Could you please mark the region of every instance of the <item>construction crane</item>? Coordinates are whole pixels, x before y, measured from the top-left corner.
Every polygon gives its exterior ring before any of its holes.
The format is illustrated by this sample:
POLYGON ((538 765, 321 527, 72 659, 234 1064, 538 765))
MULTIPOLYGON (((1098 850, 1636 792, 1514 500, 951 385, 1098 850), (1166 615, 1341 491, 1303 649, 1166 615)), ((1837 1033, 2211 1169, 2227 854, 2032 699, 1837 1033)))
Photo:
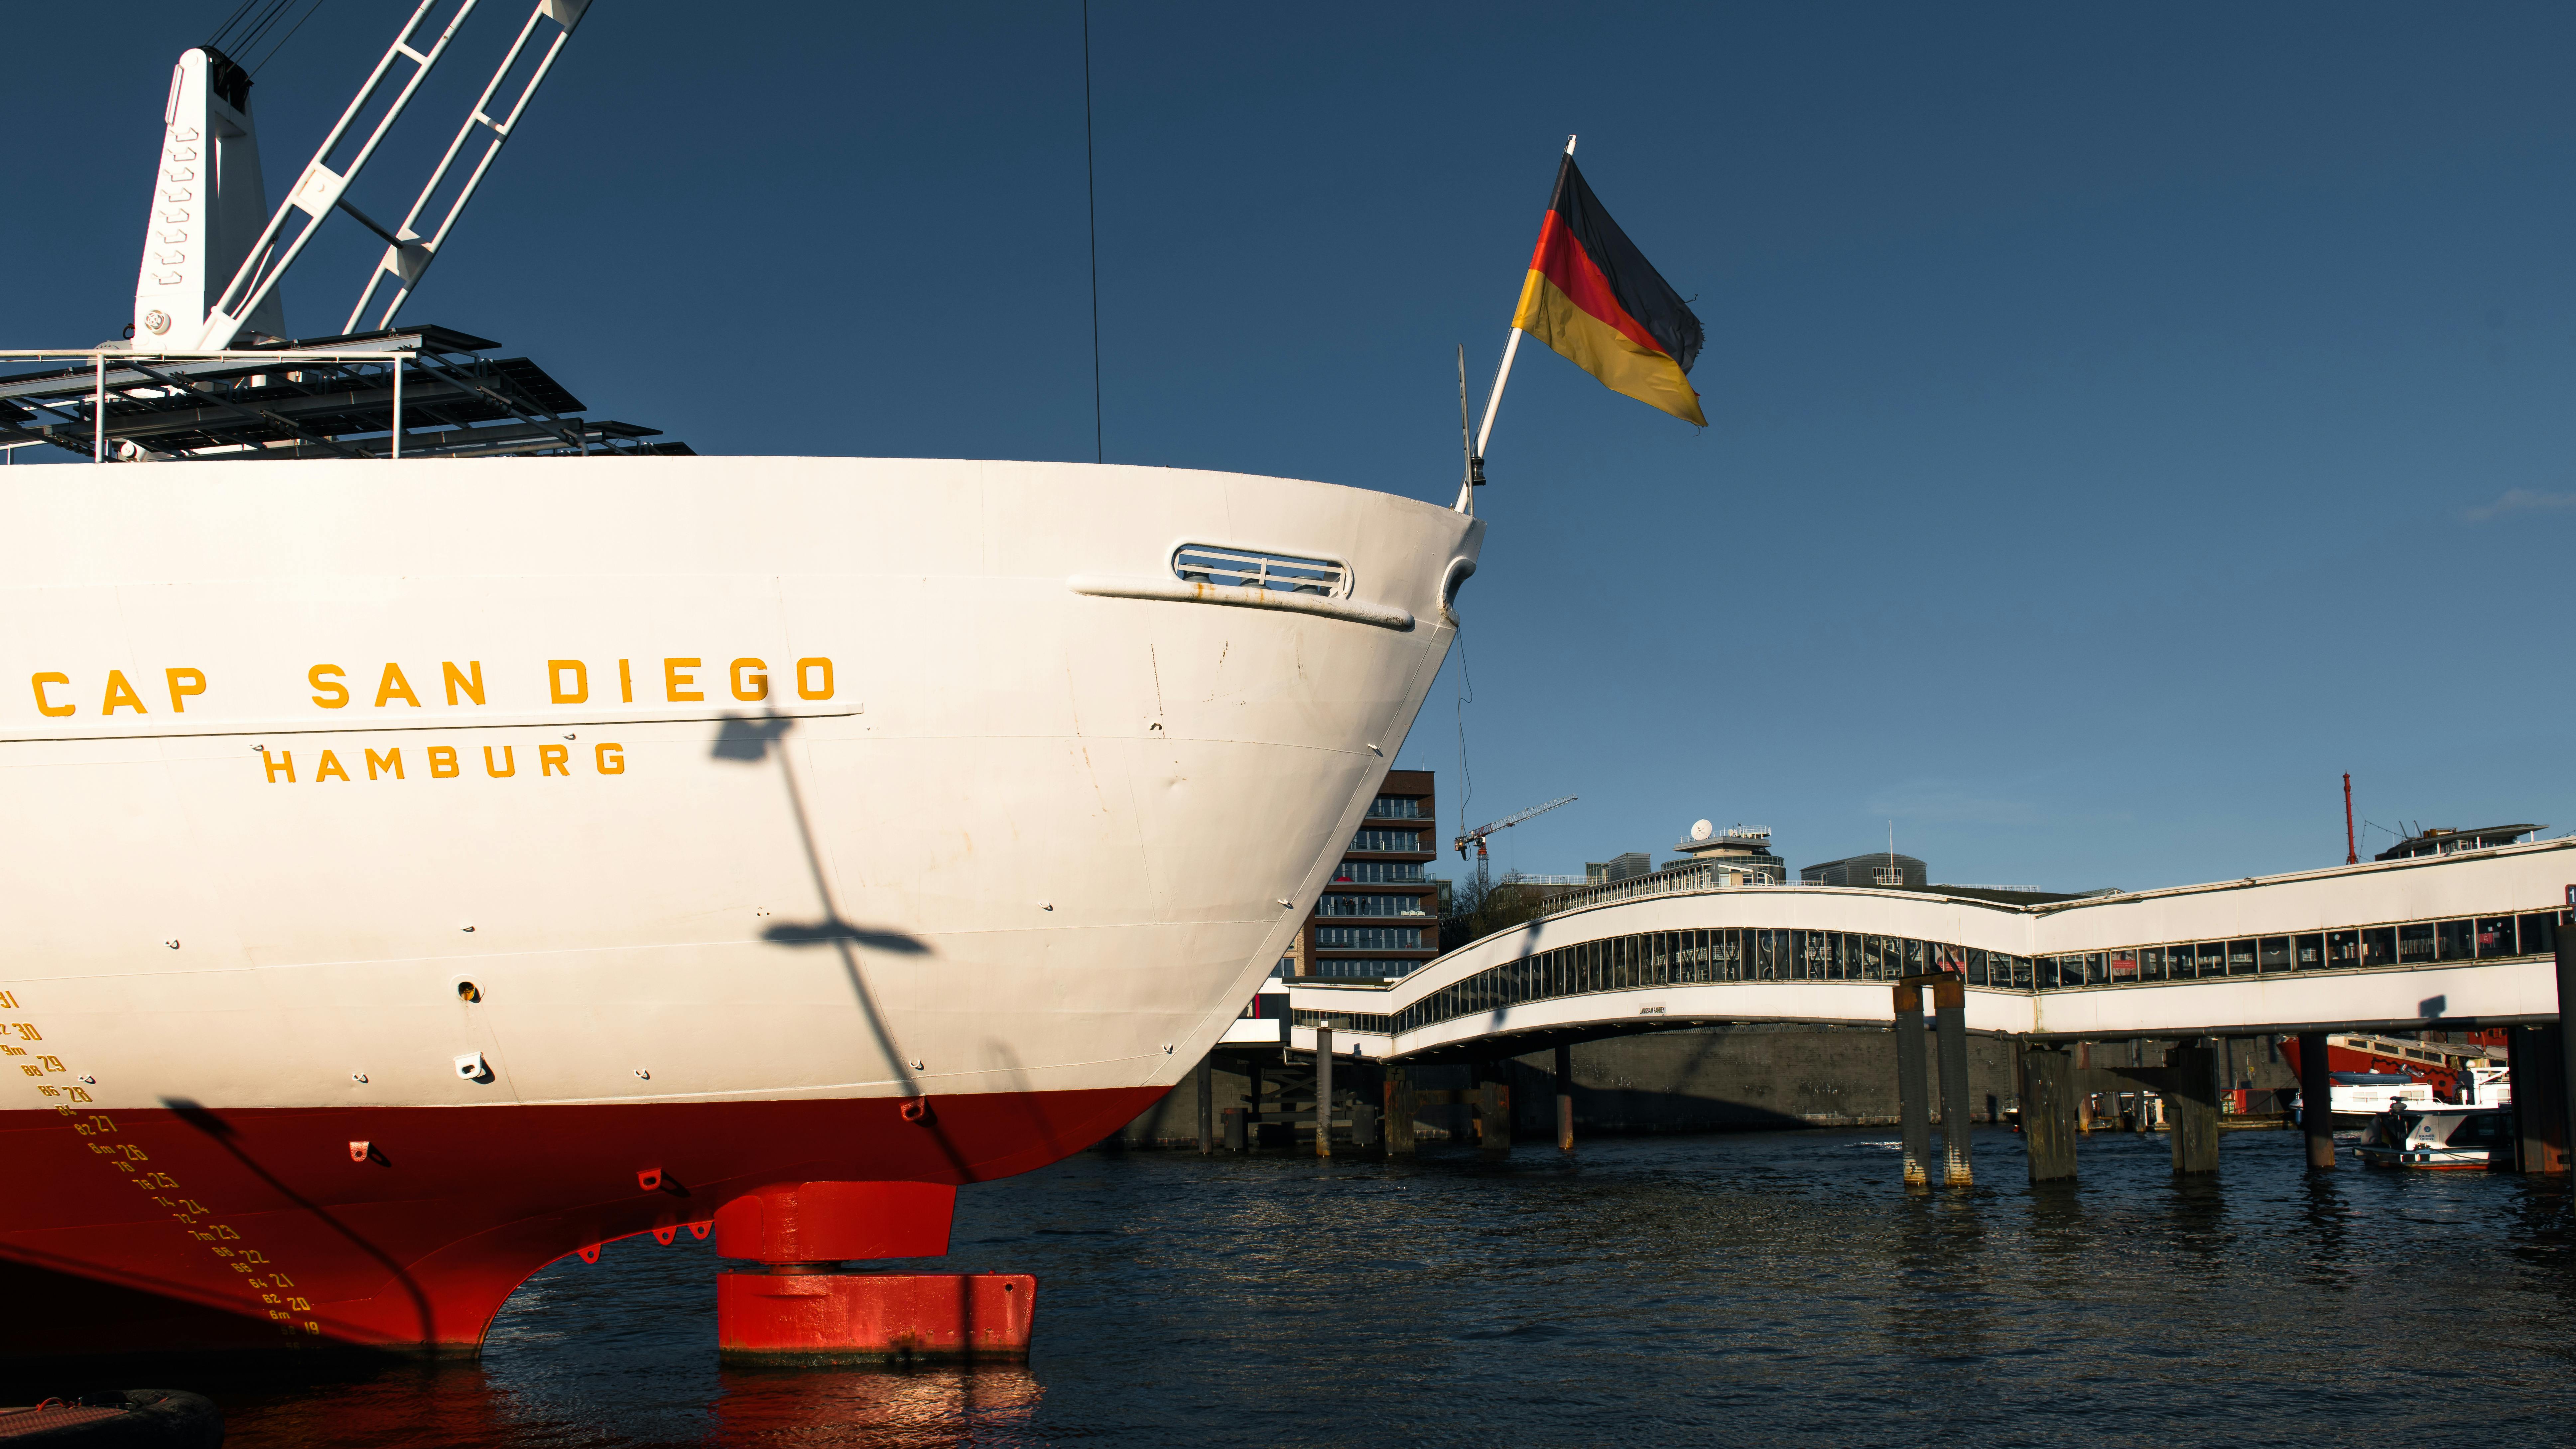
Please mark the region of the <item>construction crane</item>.
POLYGON ((1487 836, 1574 801, 1579 797, 1569 795, 1517 813, 1467 831, 1456 837, 1454 844, 1462 859, 1466 859, 1469 843, 1474 843, 1477 874, 1477 887, 1480 894, 1489 887, 1487 836))

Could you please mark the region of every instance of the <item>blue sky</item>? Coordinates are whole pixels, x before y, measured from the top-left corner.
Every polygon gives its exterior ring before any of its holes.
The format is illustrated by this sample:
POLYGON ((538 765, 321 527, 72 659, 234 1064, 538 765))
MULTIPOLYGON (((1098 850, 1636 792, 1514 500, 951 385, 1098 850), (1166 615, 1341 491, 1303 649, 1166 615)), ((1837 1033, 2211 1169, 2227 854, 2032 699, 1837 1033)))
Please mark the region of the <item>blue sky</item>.
MULTIPOLYGON (((1485 566, 1463 596, 1472 704, 1455 655, 1399 760, 1439 771, 1446 828, 1574 792, 1579 802, 1497 838, 1497 864, 1555 873, 1627 848, 1665 851, 1695 817, 1769 825, 1794 866, 1898 841, 1947 881, 2141 887, 2341 862, 2340 772, 2372 822, 2576 824, 2561 576, 2576 527, 2569 399, 2576 380, 2576 110, 2562 77, 2576 22, 2565 7, 1294 6, 1094 3, 1105 444, 1110 459, 1316 478, 1448 501, 1456 481, 1453 347, 1464 341, 1481 398, 1566 133, 1605 204, 1704 319, 1705 433, 1607 392, 1553 354, 1525 351, 1491 449, 1485 566)), ((1088 459, 1093 447, 1078 5, 734 6, 599 0, 408 317, 482 333, 534 354, 602 414, 657 425, 705 450, 1088 459), (765 388, 773 358, 842 368, 839 390, 765 388), (741 381, 711 394, 683 385, 681 362, 741 381)), ((14 16, 13 144, 0 223, 13 346, 89 344, 125 323, 169 64, 233 6, 136 2, 14 16)), ((390 33, 387 7, 333 0, 262 70, 254 96, 275 197, 390 33)), ((334 330, 377 247, 346 222, 288 288, 294 330, 334 330)), ((461 45, 494 47, 524 7, 488 0, 461 45)), ((400 148, 352 195, 396 213, 400 148)))

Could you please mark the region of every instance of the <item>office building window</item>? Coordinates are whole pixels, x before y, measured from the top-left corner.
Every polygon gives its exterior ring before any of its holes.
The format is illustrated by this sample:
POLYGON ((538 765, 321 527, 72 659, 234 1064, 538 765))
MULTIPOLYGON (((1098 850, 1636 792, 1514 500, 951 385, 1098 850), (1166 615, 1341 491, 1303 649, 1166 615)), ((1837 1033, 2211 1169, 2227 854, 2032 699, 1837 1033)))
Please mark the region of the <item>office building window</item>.
POLYGON ((1372 917, 1425 916, 1424 897, 1414 895, 1374 895, 1336 893, 1326 893, 1319 901, 1318 915, 1328 917, 1372 917))
POLYGON ((1375 884, 1394 883, 1419 883, 1426 880, 1424 864, 1419 862, 1346 862, 1339 867, 1335 877, 1336 882, 1375 884))
POLYGON ((1316 976, 1333 978, 1387 979, 1405 976, 1425 963, 1421 960, 1400 958, 1324 958, 1316 963, 1316 976))
POLYGON ((1364 950, 1423 949, 1423 932, 1419 927, 1365 927, 1328 925, 1315 928, 1318 949, 1364 950))

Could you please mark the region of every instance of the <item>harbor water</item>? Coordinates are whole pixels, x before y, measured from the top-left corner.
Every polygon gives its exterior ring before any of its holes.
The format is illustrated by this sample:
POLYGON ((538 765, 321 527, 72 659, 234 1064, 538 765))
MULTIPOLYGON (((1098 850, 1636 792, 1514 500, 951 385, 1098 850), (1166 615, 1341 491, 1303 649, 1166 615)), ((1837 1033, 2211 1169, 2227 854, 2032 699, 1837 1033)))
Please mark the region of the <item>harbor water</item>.
POLYGON ((2083 1142, 2081 1182, 2032 1189, 2014 1135, 1980 1131, 1974 1193, 1903 1193, 1892 1134, 1883 1129, 1599 1141, 1569 1160, 1536 1143, 1491 1166, 1466 1149, 1432 1147, 1416 1160, 1096 1152, 960 1195, 953 1257, 924 1267, 1035 1272, 1041 1278, 1036 1353, 1025 1367, 903 1372, 724 1369, 715 1356, 711 1242, 638 1238, 547 1268, 517 1292, 477 1363, 230 1372, 177 1383, 217 1399, 239 1446, 1758 1444, 2342 1444, 2450 1440, 2532 1445, 2576 1441, 2576 1273, 2565 1184, 2483 1173, 2303 1172, 2295 1132, 2227 1133, 2217 1178, 2176 1183, 2163 1138, 2099 1134, 2083 1142))

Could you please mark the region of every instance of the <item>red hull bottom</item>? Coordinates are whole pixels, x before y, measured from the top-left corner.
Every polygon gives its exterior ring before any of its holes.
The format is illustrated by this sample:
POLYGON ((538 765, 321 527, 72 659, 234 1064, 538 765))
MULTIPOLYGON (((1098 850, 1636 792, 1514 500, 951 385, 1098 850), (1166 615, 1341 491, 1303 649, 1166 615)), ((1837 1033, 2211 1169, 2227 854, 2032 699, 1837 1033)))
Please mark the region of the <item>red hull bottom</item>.
POLYGON ((22 1311, 0 1316, 0 1354, 57 1355, 342 1345, 471 1354, 508 1294, 545 1263, 628 1235, 710 1231, 722 1206, 783 1183, 967 1184, 1031 1171, 1097 1142, 1163 1095, 1164 1088, 944 1097, 926 1104, 892 1099, 542 1107, 213 1110, 182 1103, 155 1110, 0 1112, 0 1147, 18 1185, 0 1218, 0 1298, 22 1311))
POLYGON ((724 1272, 717 1276, 719 1349, 729 1361, 761 1363, 891 1362, 1027 1358, 1032 1330, 1036 1284, 1032 1276, 993 1274, 861 1274, 724 1272))

